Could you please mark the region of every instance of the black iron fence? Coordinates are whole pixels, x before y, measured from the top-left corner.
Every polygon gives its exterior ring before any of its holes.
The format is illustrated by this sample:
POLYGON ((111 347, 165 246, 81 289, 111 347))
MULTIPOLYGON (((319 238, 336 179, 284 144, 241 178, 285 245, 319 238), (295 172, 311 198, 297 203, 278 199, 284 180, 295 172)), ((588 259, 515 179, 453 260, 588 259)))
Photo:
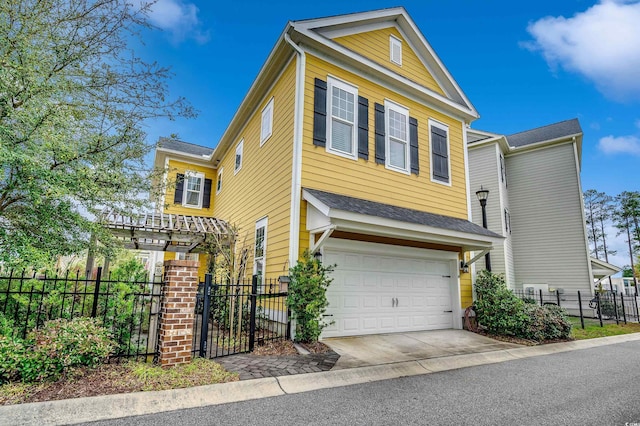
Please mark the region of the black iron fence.
POLYGON ((540 289, 535 291, 513 290, 515 295, 526 302, 542 305, 556 305, 565 309, 570 316, 579 317, 583 329, 585 319, 595 319, 599 321, 600 326, 610 323, 640 322, 640 315, 638 309, 638 298, 634 296, 627 296, 623 294, 607 291, 596 291, 594 296, 587 292, 565 292, 559 291, 545 292, 540 289))
POLYGON ((194 355, 212 358, 253 351, 256 345, 261 345, 269 341, 288 339, 290 335, 289 315, 285 301, 288 293, 282 290, 278 280, 267 280, 263 283, 258 284, 258 277, 254 276, 252 280, 233 283, 214 282, 211 275, 207 274, 204 283, 200 283, 197 295, 194 323, 193 350, 194 355))
POLYGON ((156 353, 158 312, 161 294, 161 284, 148 281, 125 281, 102 277, 102 268, 98 268, 96 278, 88 278, 68 272, 63 275, 52 275, 21 272, 0 275, 0 313, 13 324, 14 335, 25 337, 31 331, 40 328, 46 321, 60 318, 91 317, 101 319, 103 325, 110 330, 117 345, 113 358, 133 357, 139 360, 152 360, 156 353))

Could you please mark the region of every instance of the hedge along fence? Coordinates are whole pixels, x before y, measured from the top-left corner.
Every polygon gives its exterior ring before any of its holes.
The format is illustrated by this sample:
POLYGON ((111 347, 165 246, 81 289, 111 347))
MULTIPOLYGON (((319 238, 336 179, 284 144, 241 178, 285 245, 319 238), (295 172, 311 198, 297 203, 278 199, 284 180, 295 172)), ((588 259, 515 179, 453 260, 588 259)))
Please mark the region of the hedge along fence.
POLYGON ((157 325, 158 309, 161 295, 160 283, 154 283, 147 280, 122 280, 109 276, 106 280, 101 276, 102 268, 98 268, 96 279, 91 279, 68 272, 61 276, 21 272, 0 275, 0 311, 11 324, 14 336, 25 338, 30 331, 40 329, 46 321, 57 319, 71 319, 81 317, 90 317, 100 319, 104 327, 110 331, 116 343, 112 357, 133 357, 137 359, 148 360, 156 354, 157 325))
POLYGON ((556 305, 540 305, 525 302, 508 289, 503 275, 484 270, 479 272, 476 279, 475 288, 477 295, 477 299, 474 303, 474 308, 478 324, 484 327, 491 334, 511 336, 538 341, 554 339, 565 339, 570 337, 571 325, 564 310, 556 305))

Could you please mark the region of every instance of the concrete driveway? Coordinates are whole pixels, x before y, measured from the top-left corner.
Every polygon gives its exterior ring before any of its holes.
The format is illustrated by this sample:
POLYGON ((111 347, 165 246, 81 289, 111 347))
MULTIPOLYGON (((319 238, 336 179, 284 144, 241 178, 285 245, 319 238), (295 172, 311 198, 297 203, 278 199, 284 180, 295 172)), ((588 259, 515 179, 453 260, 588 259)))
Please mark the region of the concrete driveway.
POLYGON ((333 338, 328 338, 321 341, 340 354, 340 358, 332 370, 385 364, 465 354, 487 352, 522 347, 521 345, 497 341, 468 331, 452 329, 448 330, 441 330, 386 334, 333 338))

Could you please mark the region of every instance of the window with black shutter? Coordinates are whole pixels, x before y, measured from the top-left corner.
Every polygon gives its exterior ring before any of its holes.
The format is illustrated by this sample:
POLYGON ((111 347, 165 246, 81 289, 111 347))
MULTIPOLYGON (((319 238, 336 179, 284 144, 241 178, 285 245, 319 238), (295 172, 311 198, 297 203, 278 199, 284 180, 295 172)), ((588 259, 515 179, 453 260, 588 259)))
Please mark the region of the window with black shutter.
POLYGON ((178 173, 176 176, 176 180, 174 198, 174 204, 182 204, 183 200, 184 178, 184 174, 182 174, 178 173))
POLYGON ((449 161, 448 138, 448 128, 442 124, 430 123, 431 148, 432 150, 432 179, 437 182, 450 183, 449 161))

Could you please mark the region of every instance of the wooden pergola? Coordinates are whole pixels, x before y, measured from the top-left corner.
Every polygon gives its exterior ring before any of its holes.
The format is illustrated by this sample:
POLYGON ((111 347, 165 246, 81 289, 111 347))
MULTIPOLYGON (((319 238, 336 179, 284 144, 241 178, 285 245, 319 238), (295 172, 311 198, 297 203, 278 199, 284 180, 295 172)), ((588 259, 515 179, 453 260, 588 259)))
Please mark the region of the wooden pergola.
POLYGON ((221 242, 229 240, 230 232, 228 224, 224 221, 212 217, 194 216, 177 214, 155 213, 146 213, 135 215, 126 215, 116 211, 104 212, 101 218, 101 223, 116 237, 123 242, 125 248, 133 249, 159 251, 191 253, 198 253, 203 252, 202 243, 213 240, 221 242))

